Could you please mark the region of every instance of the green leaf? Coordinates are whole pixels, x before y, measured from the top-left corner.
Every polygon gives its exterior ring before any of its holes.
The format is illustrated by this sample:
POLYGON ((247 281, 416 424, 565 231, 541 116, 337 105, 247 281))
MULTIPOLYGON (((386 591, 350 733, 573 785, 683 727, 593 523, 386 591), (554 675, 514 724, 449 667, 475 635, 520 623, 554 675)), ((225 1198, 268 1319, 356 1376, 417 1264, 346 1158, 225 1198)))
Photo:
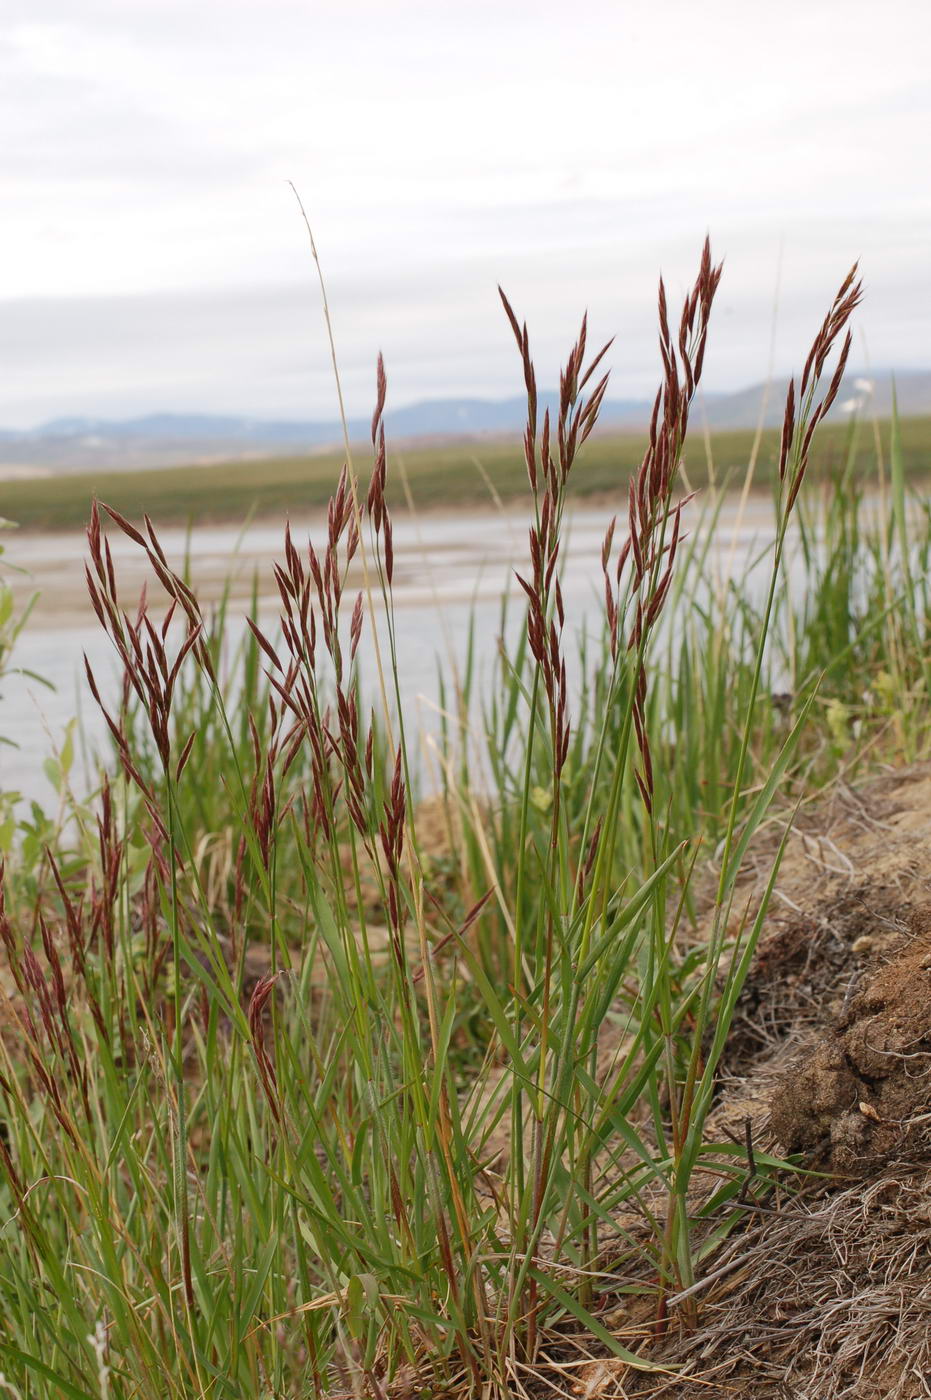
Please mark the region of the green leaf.
POLYGON ((8 1343, 0 1340, 0 1353, 13 1359, 25 1366, 28 1370, 41 1376, 57 1387, 57 1394, 67 1397, 71 1400, 99 1400, 99 1398, 90 1392, 74 1385, 37 1358, 22 1351, 8 1343))
POLYGON ((74 758, 74 736, 76 725, 76 719, 71 719, 66 726, 66 736, 59 755, 59 761, 61 772, 67 777, 71 770, 74 758))
POLYGON ((267 1242, 257 1261, 254 1278, 238 1312, 237 1318, 239 1335, 238 1341, 241 1346, 245 1336, 251 1325, 276 1254, 280 1246, 280 1241, 277 1235, 273 1234, 272 1238, 267 1242))
POLYGON ((622 1346, 612 1334, 589 1312, 551 1277, 535 1266, 531 1264, 529 1272, 542 1288, 572 1316, 605 1345, 614 1356, 624 1361, 635 1370, 650 1372, 659 1370, 674 1371, 674 1367, 659 1367, 654 1363, 637 1356, 622 1346))
POLYGON ((351 1276, 346 1287, 346 1319, 350 1334, 356 1339, 362 1339, 379 1304, 380 1298, 377 1281, 374 1275, 368 1272, 351 1276))
POLYGON ((741 834, 735 844, 722 876, 721 888, 723 896, 729 894, 735 883, 750 841, 770 807, 780 782, 797 747, 816 696, 817 690, 813 689, 812 693, 808 696, 791 731, 771 768, 766 781, 758 793, 743 824, 741 834))
POLYGON ((577 973, 580 982, 585 979, 608 947, 616 941, 618 934, 643 912, 649 904, 657 888, 669 870, 685 849, 687 843, 683 840, 623 906, 620 912, 610 924, 607 931, 593 948, 577 973))

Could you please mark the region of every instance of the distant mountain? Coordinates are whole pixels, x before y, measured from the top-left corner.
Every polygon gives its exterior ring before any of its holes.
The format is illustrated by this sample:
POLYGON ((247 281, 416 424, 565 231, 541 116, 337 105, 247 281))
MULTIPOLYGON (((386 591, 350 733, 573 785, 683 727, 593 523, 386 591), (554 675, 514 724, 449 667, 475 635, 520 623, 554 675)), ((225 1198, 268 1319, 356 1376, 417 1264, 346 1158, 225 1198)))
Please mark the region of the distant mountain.
MULTIPOLYGON (((849 372, 842 383, 831 417, 835 420, 856 412, 885 419, 892 415, 894 382, 898 413, 903 417, 931 416, 931 371, 885 371, 849 372)), ((765 399, 764 426, 777 426, 782 422, 788 378, 774 381, 770 385, 758 384, 734 393, 709 397, 704 405, 709 426, 722 429, 755 428, 765 399)))
MULTIPOLYGON (((344 437, 340 421, 273 421, 225 416, 162 414, 117 421, 79 417, 58 418, 26 431, 0 430, 0 474, 12 467, 63 471, 128 469, 289 454, 340 446, 344 437)), ((434 400, 385 412, 386 431, 395 443, 438 438, 477 438, 521 432, 526 414, 526 400, 516 397, 500 401, 473 399, 434 400)), ((650 404, 635 400, 606 402, 600 419, 605 427, 641 426, 648 421, 650 404)), ((359 418, 348 421, 349 436, 354 441, 368 440, 371 420, 359 418)), ((556 394, 540 394, 540 411, 556 408, 556 394)))
MULTIPOLYGON (((340 445, 343 435, 339 421, 266 421, 245 417, 159 413, 118 422, 90 417, 62 417, 27 431, 0 430, 0 476, 66 471, 135 469, 316 451, 340 445)), ((526 405, 522 396, 500 400, 464 399, 433 400, 387 411, 386 430, 395 443, 426 439, 480 438, 520 433, 525 420, 526 405)), ((775 427, 781 420, 787 382, 758 384, 734 393, 705 395, 696 411, 715 429, 755 428, 765 403, 764 423, 775 427)), ((833 412, 835 417, 857 411, 887 417, 892 405, 892 373, 887 371, 870 375, 851 373, 846 377, 833 412)), ((901 416, 931 415, 931 371, 904 371, 894 376, 901 416)), ((653 403, 645 400, 606 400, 600 416, 600 428, 642 430, 648 422, 653 403)), ((352 440, 367 440, 371 422, 360 418, 348 422, 352 440)), ((540 410, 556 407, 557 395, 550 393, 540 395, 540 410)))

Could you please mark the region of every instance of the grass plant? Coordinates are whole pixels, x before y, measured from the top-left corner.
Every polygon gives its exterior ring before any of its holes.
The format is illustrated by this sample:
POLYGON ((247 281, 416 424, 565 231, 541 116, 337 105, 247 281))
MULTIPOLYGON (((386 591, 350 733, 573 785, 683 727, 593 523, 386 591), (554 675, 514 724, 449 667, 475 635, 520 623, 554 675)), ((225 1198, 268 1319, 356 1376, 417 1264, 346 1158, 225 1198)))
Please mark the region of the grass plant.
POLYGON ((514 1394, 591 1353, 661 1370, 664 1337, 698 1322, 703 1274, 779 1162, 708 1134, 718 1063, 766 911, 766 898, 748 921, 737 894, 751 843, 772 824, 770 893, 794 806, 858 762, 921 753, 927 720, 928 515, 908 506, 901 442, 875 519, 857 481, 862 443, 855 424, 819 500, 803 493, 818 429, 841 381, 860 284, 845 278, 787 403, 774 474, 774 536, 727 577, 709 550, 722 495, 712 490, 698 526, 686 534, 680 472, 720 274, 706 244, 695 283, 674 323, 659 285, 661 380, 645 452, 629 481, 625 528, 606 524, 601 626, 574 641, 559 579, 569 496, 606 390, 602 349, 589 357, 585 321, 561 377, 558 412, 540 416, 529 334, 504 298, 528 394, 522 466, 529 489, 529 549, 519 581, 525 628, 485 694, 475 694, 468 660, 446 698, 440 757, 444 849, 428 848, 417 790, 416 738, 399 703, 392 594, 394 554, 381 364, 366 492, 346 463, 329 502, 325 538, 299 545, 288 527, 277 571, 281 623, 230 640, 227 602, 205 617, 191 579, 167 558, 153 520, 92 508, 87 585, 120 663, 123 691, 111 705, 89 667, 88 684, 106 714, 114 755, 90 820, 82 815, 28 882, 11 854, 4 877, 0 1169, 0 1386, 42 1400, 239 1400, 319 1395, 514 1394), (136 543, 153 575, 149 595, 124 603, 107 536, 115 527, 136 543), (357 654, 364 626, 380 628, 384 705, 376 717, 362 688, 357 654), (364 552, 368 590, 347 596, 348 568, 364 552), (569 650, 578 644, 580 685, 570 684, 569 650))

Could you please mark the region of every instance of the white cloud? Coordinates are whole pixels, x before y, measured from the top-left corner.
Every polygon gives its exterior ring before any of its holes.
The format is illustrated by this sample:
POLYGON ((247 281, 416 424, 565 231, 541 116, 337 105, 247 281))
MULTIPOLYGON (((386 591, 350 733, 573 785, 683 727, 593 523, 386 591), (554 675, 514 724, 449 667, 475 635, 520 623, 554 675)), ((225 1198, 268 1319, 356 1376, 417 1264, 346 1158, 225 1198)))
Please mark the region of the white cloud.
POLYGON ((28 421, 57 412, 241 406, 246 412, 316 414, 332 407, 314 365, 325 356, 306 243, 285 179, 294 178, 310 210, 332 289, 346 377, 363 391, 377 345, 394 352, 397 395, 511 391, 493 284, 506 279, 553 360, 585 303, 618 339, 617 368, 643 388, 653 374, 652 290, 660 265, 683 285, 708 227, 728 262, 714 373, 739 383, 763 374, 778 250, 784 250, 778 357, 792 363, 850 259, 862 252, 870 297, 863 319, 874 363, 928 363, 930 198, 921 174, 931 121, 925 68, 931 25, 919 0, 889 0, 880 16, 863 3, 785 3, 776 9, 721 0, 563 4, 487 3, 252 0, 8 0, 0 42, 0 189, 5 212, 0 279, 5 397, 0 422, 28 421))

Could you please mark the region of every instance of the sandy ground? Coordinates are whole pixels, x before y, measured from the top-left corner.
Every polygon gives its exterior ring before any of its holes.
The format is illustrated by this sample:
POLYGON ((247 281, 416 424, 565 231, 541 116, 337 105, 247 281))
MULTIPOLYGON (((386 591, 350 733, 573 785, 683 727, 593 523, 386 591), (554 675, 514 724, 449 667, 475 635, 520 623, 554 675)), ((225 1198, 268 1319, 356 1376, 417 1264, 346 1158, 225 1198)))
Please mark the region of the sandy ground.
MULTIPOLYGON (((449 601, 467 599, 484 577, 500 593, 502 570, 526 560, 528 513, 515 509, 470 508, 457 511, 395 512, 395 603, 418 605, 435 594, 449 601)), ((233 526, 205 526, 188 533, 173 526, 158 533, 172 565, 180 569, 189 554, 199 596, 207 603, 217 600, 229 583, 233 599, 248 600, 256 577, 261 598, 274 597, 273 561, 282 554, 283 521, 256 521, 243 529, 233 526)), ((17 571, 6 575, 20 599, 38 594, 31 625, 59 625, 66 620, 82 621, 91 617, 83 580, 86 540, 82 532, 14 534, 5 537, 6 559, 17 571)), ((566 558, 595 575, 603 533, 614 512, 623 511, 624 502, 606 499, 586 502, 570 513, 566 558)), ((763 538, 772 531, 772 508, 768 498, 751 497, 742 509, 736 498, 725 505, 718 528, 723 550, 738 547, 743 555, 751 538, 763 538)), ((134 598, 151 572, 140 549, 113 527, 109 536, 120 583, 128 599, 134 598)), ((296 542, 325 535, 324 516, 291 522, 296 542)), ((697 503, 689 511, 693 529, 700 515, 697 503)), ((362 585, 361 566, 351 584, 362 585)))

